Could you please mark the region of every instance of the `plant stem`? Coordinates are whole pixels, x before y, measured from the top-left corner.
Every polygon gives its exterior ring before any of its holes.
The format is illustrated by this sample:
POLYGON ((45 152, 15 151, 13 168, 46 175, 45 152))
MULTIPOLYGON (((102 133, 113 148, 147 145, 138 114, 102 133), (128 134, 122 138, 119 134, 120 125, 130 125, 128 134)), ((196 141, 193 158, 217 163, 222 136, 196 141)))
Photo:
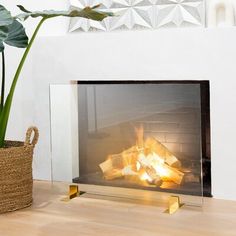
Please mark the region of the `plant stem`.
POLYGON ((2 76, 1 91, 1 97, 0 108, 0 112, 2 111, 4 104, 4 99, 5 93, 4 95, 5 91, 5 58, 4 49, 2 52, 2 76))
POLYGON ((12 83, 9 95, 12 97, 13 97, 13 95, 18 79, 24 64, 30 50, 36 37, 39 30, 41 26, 47 18, 42 18, 38 25, 37 26, 33 34, 28 46, 27 47, 25 51, 18 67, 12 83))
POLYGON ((16 71, 11 87, 4 106, 3 105, 3 109, 0 115, 0 148, 4 146, 4 143, 6 132, 9 116, 11 108, 13 97, 16 85, 21 72, 26 59, 29 52, 31 48, 39 30, 42 25, 46 19, 49 19, 45 17, 41 19, 41 20, 37 26, 27 47, 23 55, 19 65, 16 71))

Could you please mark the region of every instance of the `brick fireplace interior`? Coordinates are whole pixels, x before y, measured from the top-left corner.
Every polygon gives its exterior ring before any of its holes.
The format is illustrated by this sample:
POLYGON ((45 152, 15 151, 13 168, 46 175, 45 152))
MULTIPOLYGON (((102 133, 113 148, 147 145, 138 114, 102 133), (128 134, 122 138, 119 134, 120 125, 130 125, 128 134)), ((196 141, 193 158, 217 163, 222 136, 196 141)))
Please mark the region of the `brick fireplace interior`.
POLYGON ((211 196, 211 170, 210 137, 209 81, 88 81, 79 81, 78 86, 78 111, 79 129, 79 176, 72 180, 77 183, 107 186, 131 188, 178 193, 179 194, 211 196), (174 178, 172 179, 166 177, 159 168, 164 166, 170 172, 174 171, 174 178), (159 163, 159 158, 161 162, 159 167, 152 165, 155 161, 159 163), (180 180, 175 178, 176 173, 182 176, 180 180), (138 147, 140 142, 142 147, 138 147))

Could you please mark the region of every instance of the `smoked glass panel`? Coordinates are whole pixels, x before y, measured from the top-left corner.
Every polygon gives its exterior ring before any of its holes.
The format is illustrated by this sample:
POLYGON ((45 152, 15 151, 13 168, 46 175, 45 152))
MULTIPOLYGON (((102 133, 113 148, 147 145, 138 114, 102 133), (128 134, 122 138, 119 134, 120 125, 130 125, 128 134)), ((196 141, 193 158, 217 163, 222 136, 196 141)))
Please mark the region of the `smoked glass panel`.
MULTIPOLYGON (((134 82, 102 82, 90 83, 83 82, 76 85, 54 85, 50 86, 51 96, 52 149, 53 175, 55 180, 63 180, 66 173, 67 179, 83 185, 100 186, 96 189, 107 189, 107 185, 113 188, 109 193, 116 196, 118 191, 113 189, 122 189, 119 195, 132 197, 132 189, 138 190, 143 193, 147 190, 161 196, 180 195, 186 204, 201 205, 203 192, 202 173, 202 126, 201 88, 200 83, 176 82, 167 83, 159 82, 148 83, 134 82), (63 172, 61 162, 69 166, 67 173, 63 172), (66 151, 59 145, 64 141, 68 147, 66 151), (57 127, 60 127, 61 136, 59 136, 57 127)), ((95 188, 91 188, 93 193, 100 194, 95 188)))

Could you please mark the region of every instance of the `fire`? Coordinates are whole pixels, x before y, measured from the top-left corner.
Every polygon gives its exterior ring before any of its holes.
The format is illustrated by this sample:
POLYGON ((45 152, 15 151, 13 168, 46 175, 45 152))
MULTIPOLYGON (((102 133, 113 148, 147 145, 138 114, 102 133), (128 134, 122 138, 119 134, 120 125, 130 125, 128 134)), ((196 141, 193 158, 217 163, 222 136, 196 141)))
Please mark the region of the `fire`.
MULTIPOLYGON (((141 152, 138 156, 138 160, 136 164, 137 171, 138 171, 142 168, 141 167, 140 161, 144 166, 148 166, 154 168, 157 174, 162 178, 163 178, 167 179, 169 175, 168 170, 163 166, 164 162, 164 160, 156 154, 155 153, 151 153, 146 156, 142 153, 141 152)), ((150 182, 151 182, 151 178, 145 171, 140 177, 141 180, 147 180, 150 182)))
POLYGON ((136 164, 136 168, 138 172, 139 171, 141 167, 141 166, 138 161, 136 164))
POLYGON ((146 157, 152 159, 151 160, 151 164, 156 171, 160 176, 164 178, 165 177, 169 177, 169 173, 167 168, 165 168, 163 164, 164 164, 164 160, 157 155, 158 154, 152 153, 152 154, 151 158, 150 157, 146 157))
POLYGON ((169 176, 168 170, 164 167, 161 165, 154 165, 154 168, 159 176, 161 176, 161 178, 166 178, 166 180, 169 176))
POLYGON ((145 181, 152 182, 151 176, 150 178, 149 176, 145 171, 141 176, 140 174, 140 179, 141 181, 145 181))
POLYGON ((133 176, 130 180, 137 183, 147 183, 151 185, 161 186, 164 181, 171 181, 177 184, 181 184, 184 174, 179 169, 181 165, 180 161, 162 144, 154 138, 147 138, 145 141, 143 138, 143 128, 139 128, 141 129, 136 129, 137 139, 136 145, 126 150, 119 154, 112 155, 111 154, 107 160, 99 165, 103 173, 105 179, 110 180, 118 178, 124 178, 127 176, 133 176))

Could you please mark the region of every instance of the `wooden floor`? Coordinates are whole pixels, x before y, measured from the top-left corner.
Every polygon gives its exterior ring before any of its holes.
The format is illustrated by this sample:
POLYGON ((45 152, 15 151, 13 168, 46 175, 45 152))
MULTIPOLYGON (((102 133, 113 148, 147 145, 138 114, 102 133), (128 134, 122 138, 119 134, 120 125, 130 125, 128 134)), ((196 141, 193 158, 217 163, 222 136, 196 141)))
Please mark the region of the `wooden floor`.
POLYGON ((53 185, 49 182, 44 182, 36 181, 34 185, 34 203, 32 207, 16 212, 0 215, 0 236, 85 236, 90 236, 94 235, 109 236, 178 236, 236 236, 236 202, 211 199, 206 199, 203 209, 184 207, 173 215, 163 214, 164 208, 129 200, 113 199, 98 199, 97 197, 89 195, 74 199, 69 202, 64 202, 60 200, 66 195, 68 184, 58 183, 53 185))

